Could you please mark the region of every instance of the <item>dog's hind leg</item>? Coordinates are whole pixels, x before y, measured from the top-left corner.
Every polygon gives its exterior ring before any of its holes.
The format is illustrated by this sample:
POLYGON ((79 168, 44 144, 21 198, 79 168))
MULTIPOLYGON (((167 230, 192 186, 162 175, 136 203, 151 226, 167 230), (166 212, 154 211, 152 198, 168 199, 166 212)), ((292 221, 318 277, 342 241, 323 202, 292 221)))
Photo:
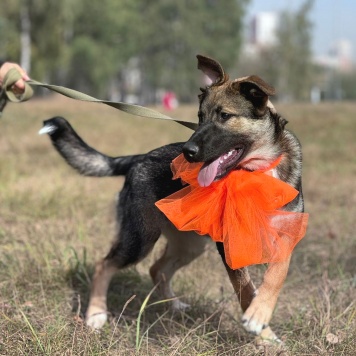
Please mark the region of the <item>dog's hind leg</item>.
POLYGON ((167 244, 164 252, 160 258, 154 263, 150 269, 150 274, 155 285, 158 284, 159 291, 164 299, 173 299, 171 303, 173 309, 183 310, 190 306, 176 298, 171 286, 171 280, 176 271, 182 267, 187 265, 197 257, 203 253, 207 238, 192 232, 180 232, 170 227, 169 231, 165 231, 164 234, 167 238, 167 244))
POLYGON ((107 320, 107 305, 106 307, 107 292, 111 279, 118 269, 110 260, 104 259, 96 264, 95 271, 92 281, 89 304, 86 314, 86 324, 90 327, 94 329, 100 329, 104 325, 107 320))
POLYGON ((107 293, 110 282, 113 276, 118 270, 138 262, 146 256, 153 247, 160 235, 159 229, 152 229, 148 231, 142 224, 142 216, 137 215, 133 218, 129 219, 122 221, 121 228, 116 241, 105 258, 96 265, 95 272, 93 277, 91 290, 88 308, 86 314, 86 324, 93 329, 100 329, 105 323, 107 319, 107 293), (127 220, 131 221, 128 227, 124 225, 127 220), (141 225, 137 220, 141 220, 141 225))
POLYGON ((246 329, 251 332, 255 334, 259 334, 265 339, 274 341, 278 341, 277 337, 270 327, 269 328, 268 323, 260 327, 258 325, 258 330, 250 328, 248 326, 245 321, 246 317, 251 310, 251 306, 256 297, 259 293, 251 279, 247 268, 243 268, 235 270, 232 270, 227 264, 225 259, 225 255, 224 248, 222 243, 217 243, 217 247, 220 254, 224 263, 226 269, 230 280, 240 303, 242 309, 244 313, 243 320, 243 324, 246 329))

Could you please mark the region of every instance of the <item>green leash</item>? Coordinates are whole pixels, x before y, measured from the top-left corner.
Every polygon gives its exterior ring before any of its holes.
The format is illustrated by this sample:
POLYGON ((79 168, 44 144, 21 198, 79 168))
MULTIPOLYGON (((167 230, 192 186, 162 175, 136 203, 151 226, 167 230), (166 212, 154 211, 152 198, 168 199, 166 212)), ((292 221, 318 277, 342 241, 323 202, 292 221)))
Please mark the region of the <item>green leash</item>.
POLYGON ((130 104, 122 102, 117 102, 102 100, 96 98, 75 90, 61 86, 46 84, 33 80, 25 81, 25 89, 23 93, 19 95, 15 95, 12 90, 12 87, 22 76, 16 69, 12 68, 8 72, 5 77, 2 86, 2 90, 0 96, 0 114, 8 99, 10 102, 20 102, 28 100, 33 96, 33 90, 31 86, 43 87, 56 92, 73 99, 83 101, 101 103, 105 104, 130 114, 143 117, 165 120, 174 121, 195 131, 199 124, 191 122, 174 119, 157 111, 137 105, 130 104))

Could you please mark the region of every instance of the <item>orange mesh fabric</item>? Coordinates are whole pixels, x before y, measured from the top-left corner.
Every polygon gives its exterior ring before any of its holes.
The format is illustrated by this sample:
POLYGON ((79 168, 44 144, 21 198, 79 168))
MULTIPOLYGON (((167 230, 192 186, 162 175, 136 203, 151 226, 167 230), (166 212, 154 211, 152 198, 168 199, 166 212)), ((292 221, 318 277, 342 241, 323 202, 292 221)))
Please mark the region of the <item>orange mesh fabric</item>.
MULTIPOLYGON (((279 262, 287 259, 296 245, 305 235, 309 214, 289 212, 278 210, 291 201, 298 195, 298 191, 288 184, 261 171, 250 172, 242 170, 231 171, 226 177, 213 183, 207 187, 200 187, 197 181, 197 176, 202 164, 189 164, 181 154, 172 163, 172 169, 175 179, 180 178, 189 185, 172 195, 157 202, 156 205, 180 231, 194 231, 202 235, 209 235, 214 241, 223 242, 225 251, 226 261, 232 270, 255 264, 279 262)), ((279 159, 269 169, 279 164, 279 159)))

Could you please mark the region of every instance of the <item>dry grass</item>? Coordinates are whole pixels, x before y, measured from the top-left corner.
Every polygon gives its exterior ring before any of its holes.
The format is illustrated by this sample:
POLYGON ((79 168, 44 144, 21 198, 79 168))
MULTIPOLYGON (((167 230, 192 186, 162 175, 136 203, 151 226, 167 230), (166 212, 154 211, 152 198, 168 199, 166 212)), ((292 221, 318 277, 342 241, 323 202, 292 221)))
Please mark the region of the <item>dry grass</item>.
MULTIPOLYGON (((165 303, 147 306, 139 320, 139 311, 153 287, 147 273, 147 266, 158 255, 164 241, 160 242, 149 258, 136 267, 121 272, 114 279, 109 292, 109 308, 112 313, 111 322, 99 333, 89 332, 83 324, 83 313, 86 307, 90 280, 94 262, 107 253, 115 229, 112 214, 114 196, 122 183, 122 179, 102 178, 83 178, 71 170, 52 148, 47 137, 36 136, 43 120, 58 114, 69 119, 85 140, 101 151, 113 155, 143 152, 170 142, 187 139, 192 132, 176 124, 133 118, 101 105, 79 103, 57 96, 49 100, 33 100, 25 104, 8 106, 0 124, 0 355, 253 355, 257 353, 251 337, 244 332, 239 321, 241 314, 226 274, 213 245, 200 258, 178 273, 174 283, 177 293, 193 306, 186 314, 172 314, 165 303)), ((356 193, 354 179, 356 172, 354 153, 356 149, 356 104, 326 104, 315 106, 297 104, 279 108, 290 121, 289 127, 297 133, 303 143, 305 160, 304 171, 304 189, 307 210, 311 215, 307 237, 296 247, 289 275, 273 319, 272 327, 284 340, 291 355, 356 355, 355 324, 356 250, 355 240, 356 193)), ((181 118, 195 118, 196 107, 183 107, 174 114, 181 118)), ((264 270, 260 266, 254 272, 259 278, 264 270)), ((157 302, 157 296, 154 292, 148 303, 157 302)))

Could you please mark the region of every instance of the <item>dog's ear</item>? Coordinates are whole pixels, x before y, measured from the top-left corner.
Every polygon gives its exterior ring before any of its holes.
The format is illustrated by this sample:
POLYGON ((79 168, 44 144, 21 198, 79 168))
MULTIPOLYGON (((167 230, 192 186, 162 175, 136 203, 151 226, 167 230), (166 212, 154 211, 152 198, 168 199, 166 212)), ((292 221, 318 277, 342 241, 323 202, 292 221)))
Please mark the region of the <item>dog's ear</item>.
POLYGON ((260 116, 264 115, 267 109, 269 101, 268 99, 270 95, 275 95, 275 89, 264 81, 259 77, 255 75, 237 79, 233 81, 232 85, 234 89, 244 96, 247 100, 251 101, 256 109, 256 114, 260 116))
POLYGON ((202 70, 204 73, 212 81, 213 85, 220 85, 227 81, 228 77, 221 65, 221 64, 211 58, 200 55, 197 55, 198 63, 198 69, 202 70))

